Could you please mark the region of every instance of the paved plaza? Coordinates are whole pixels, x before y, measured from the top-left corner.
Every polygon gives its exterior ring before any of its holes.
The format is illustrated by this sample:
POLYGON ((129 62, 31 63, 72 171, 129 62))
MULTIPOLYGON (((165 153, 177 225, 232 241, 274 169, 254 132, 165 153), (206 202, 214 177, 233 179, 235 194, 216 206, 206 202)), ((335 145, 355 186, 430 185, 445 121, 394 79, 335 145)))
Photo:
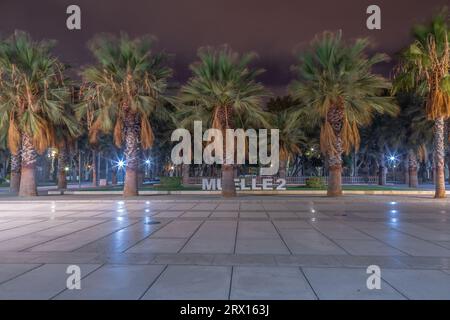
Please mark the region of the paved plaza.
POLYGON ((450 201, 416 197, 347 196, 337 199, 321 197, 241 197, 229 200, 211 196, 142 197, 131 200, 108 197, 41 197, 36 200, 0 199, 0 299, 450 299, 450 201), (368 290, 366 268, 371 265, 379 266, 382 278, 381 289, 368 290), (68 265, 80 266, 81 273, 81 289, 67 290, 68 265))

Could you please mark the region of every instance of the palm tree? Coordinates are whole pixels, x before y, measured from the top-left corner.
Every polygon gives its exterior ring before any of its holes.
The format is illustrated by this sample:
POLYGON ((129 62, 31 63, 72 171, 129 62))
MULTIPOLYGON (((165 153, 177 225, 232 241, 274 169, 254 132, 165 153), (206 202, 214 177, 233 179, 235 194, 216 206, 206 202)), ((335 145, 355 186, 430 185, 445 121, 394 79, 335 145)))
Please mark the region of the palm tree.
POLYGON ((290 96, 271 98, 267 104, 268 111, 271 112, 271 124, 273 128, 279 129, 279 159, 280 163, 279 170, 279 177, 286 178, 286 170, 288 161, 292 160, 294 156, 301 154, 301 149, 305 147, 307 143, 307 139, 301 127, 305 123, 302 118, 302 114, 293 109, 300 103, 290 96))
POLYGON ((21 156, 21 172, 19 196, 37 196, 35 170, 38 153, 42 153, 49 147, 55 145, 55 126, 65 126, 74 133, 77 127, 76 122, 65 113, 65 105, 70 101, 70 92, 65 84, 64 67, 50 52, 54 44, 52 41, 33 41, 29 35, 23 32, 16 31, 13 35, 0 44, 1 95, 0 102, 0 125, 8 128, 8 146, 12 154, 21 156))
POLYGON ((394 84, 394 91, 416 91, 426 98, 425 106, 426 114, 429 119, 434 121, 434 164, 436 171, 435 198, 445 198, 445 186, 444 163, 445 154, 444 131, 444 122, 450 115, 450 77, 449 73, 450 63, 448 12, 444 10, 433 18, 432 22, 427 25, 419 25, 414 28, 413 32, 416 40, 402 53, 394 84))
POLYGON ((418 94, 414 92, 401 92, 397 94, 397 99, 401 108, 398 125, 396 129, 398 134, 394 135, 398 141, 398 145, 405 149, 407 164, 407 181, 410 188, 418 188, 418 172, 420 163, 427 160, 428 146, 432 144, 433 136, 433 122, 428 119, 423 105, 424 99, 418 94))
POLYGON ((125 158, 126 174, 123 196, 136 196, 138 192, 138 174, 140 147, 147 149, 152 146, 154 138, 150 118, 158 108, 164 107, 161 101, 164 96, 168 79, 173 71, 165 65, 168 57, 165 53, 153 53, 154 38, 147 36, 131 39, 123 32, 120 36, 106 35, 98 35, 88 44, 98 64, 87 67, 82 73, 86 86, 82 90, 81 102, 77 109, 78 117, 86 117, 90 136, 90 142, 95 143, 99 132, 109 133, 113 131, 114 141, 117 147, 125 143, 125 158))
POLYGON ((199 49, 198 54, 199 60, 190 66, 193 75, 181 89, 179 98, 184 107, 193 110, 190 120, 198 120, 207 119, 209 127, 223 131, 223 147, 224 160, 221 167, 222 175, 222 196, 231 197, 236 195, 234 180, 234 165, 226 162, 226 147, 225 129, 247 128, 253 125, 260 125, 266 122, 264 113, 261 108, 262 99, 266 94, 262 85, 255 80, 256 76, 262 73, 262 69, 252 69, 249 65, 256 56, 251 53, 239 55, 226 46, 218 48, 212 48, 208 47, 199 49))
POLYGON ((346 44, 342 38, 341 32, 333 33, 327 32, 312 41, 312 49, 307 53, 300 55, 300 64, 296 68, 300 77, 300 81, 294 81, 290 88, 293 98, 301 100, 305 106, 304 110, 312 123, 320 124, 321 129, 320 140, 321 150, 327 158, 330 172, 328 191, 328 196, 338 196, 342 194, 341 180, 342 164, 342 154, 350 152, 353 147, 357 148, 360 141, 359 128, 369 124, 374 114, 379 113, 395 114, 397 109, 393 98, 383 95, 386 90, 390 88, 390 83, 384 78, 371 72, 372 65, 388 60, 385 54, 376 54, 371 57, 365 56, 364 51, 370 43, 367 39, 358 39, 352 44, 346 44))

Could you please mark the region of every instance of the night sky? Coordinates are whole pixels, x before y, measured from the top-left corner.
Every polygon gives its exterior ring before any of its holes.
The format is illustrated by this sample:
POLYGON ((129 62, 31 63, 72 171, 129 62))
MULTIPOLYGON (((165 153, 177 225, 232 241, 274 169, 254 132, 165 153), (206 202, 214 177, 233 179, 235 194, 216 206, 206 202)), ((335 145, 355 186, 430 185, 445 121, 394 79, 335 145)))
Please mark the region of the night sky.
MULTIPOLYGON (((277 91, 289 83, 293 76, 290 67, 294 61, 293 54, 295 50, 307 46, 315 34, 327 30, 335 30, 342 29, 345 37, 349 39, 362 36, 370 36, 374 41, 374 50, 385 52, 393 56, 410 41, 410 31, 414 23, 427 21, 437 9, 448 3, 448 0, 310 0, 111 0, 0 0, 0 32, 4 36, 16 29, 28 31, 36 38, 49 38, 58 40, 58 45, 55 51, 64 62, 78 67, 93 61, 85 44, 95 33, 127 31, 131 36, 148 33, 153 34, 159 39, 157 47, 175 55, 171 62, 175 70, 174 81, 184 82, 189 76, 188 65, 195 59, 197 48, 206 45, 218 45, 227 43, 236 51, 255 51, 260 55, 256 65, 267 70, 260 78, 266 85, 277 91), (71 4, 80 5, 82 12, 82 31, 69 31, 66 27, 66 7, 71 4), (382 30, 366 30, 366 7, 372 4, 380 5, 382 14, 382 30)), ((389 64, 379 69, 388 75, 389 64)))

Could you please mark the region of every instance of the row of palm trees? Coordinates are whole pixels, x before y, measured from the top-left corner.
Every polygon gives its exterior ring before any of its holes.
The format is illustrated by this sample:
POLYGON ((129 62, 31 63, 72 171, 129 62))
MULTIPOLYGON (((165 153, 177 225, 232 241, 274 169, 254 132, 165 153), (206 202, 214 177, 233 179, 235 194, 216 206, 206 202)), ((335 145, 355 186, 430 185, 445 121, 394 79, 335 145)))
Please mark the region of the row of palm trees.
MULTIPOLYGON (((292 106, 273 115, 263 108, 263 101, 271 95, 256 78, 264 71, 253 67, 254 54, 238 54, 226 46, 215 48, 208 47, 198 50, 198 60, 190 66, 192 75, 176 95, 169 91, 168 84, 172 71, 168 64, 168 55, 154 50, 154 38, 145 36, 132 39, 122 32, 119 36, 100 34, 88 43, 96 63, 81 69, 81 85, 67 78, 67 68, 51 51, 54 45, 52 41, 35 41, 25 32, 17 32, 0 42, 0 137, 4 136, 11 154, 11 188, 17 188, 20 196, 37 196, 35 173, 37 155, 50 147, 58 147, 63 165, 69 149, 83 131, 88 132, 90 144, 95 144, 101 135, 112 135, 115 146, 124 148, 126 171, 123 196, 134 196, 138 194, 138 168, 141 151, 151 147, 155 138, 152 124, 154 119, 175 120, 178 125, 190 128, 195 120, 202 120, 206 127, 222 130, 240 128, 281 128, 280 155, 282 172, 288 158, 301 151, 300 146, 304 138, 300 129, 306 122, 311 128, 320 128, 320 148, 328 163, 329 171, 328 196, 341 196, 342 156, 360 147, 360 129, 368 127, 376 115, 395 116, 399 113, 398 100, 393 96, 402 92, 411 92, 423 98, 427 118, 434 121, 435 164, 437 170, 436 197, 445 197, 444 166, 444 122, 450 115, 450 94, 448 20, 446 13, 441 13, 429 24, 417 27, 414 31, 416 40, 401 55, 393 82, 373 72, 373 66, 388 60, 385 54, 368 54, 370 43, 366 38, 350 42, 344 41, 341 32, 326 32, 316 37, 308 50, 299 53, 295 69, 297 76, 288 89, 295 102, 292 106), (177 112, 171 112, 169 106, 176 108, 177 112)), ((235 196, 234 166, 226 162, 221 166, 223 196, 235 196)))

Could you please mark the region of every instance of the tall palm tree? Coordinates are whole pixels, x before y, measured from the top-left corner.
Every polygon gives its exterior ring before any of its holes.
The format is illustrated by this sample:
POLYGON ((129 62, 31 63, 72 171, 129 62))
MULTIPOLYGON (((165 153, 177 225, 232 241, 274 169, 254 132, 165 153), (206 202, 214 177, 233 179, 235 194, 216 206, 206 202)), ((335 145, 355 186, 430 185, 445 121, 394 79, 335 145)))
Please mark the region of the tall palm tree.
POLYGON ((416 26, 413 31, 415 40, 411 45, 402 52, 401 59, 396 75, 394 86, 394 91, 415 91, 421 93, 426 99, 425 106, 427 118, 434 121, 434 164, 436 172, 435 194, 435 198, 445 198, 445 186, 444 161, 445 155, 444 132, 444 122, 450 115, 450 80, 449 67, 450 69, 449 19, 448 12, 444 10, 433 18, 430 24, 416 26))
POLYGON ((78 117, 86 117, 90 135, 90 143, 96 143, 98 132, 113 133, 115 145, 120 147, 124 141, 126 173, 123 196, 136 196, 138 192, 138 173, 140 148, 147 149, 152 146, 154 138, 150 118, 158 108, 164 107, 161 101, 164 96, 168 79, 173 72, 166 64, 168 56, 164 53, 155 53, 153 49, 155 41, 152 37, 146 36, 131 39, 124 32, 120 36, 106 35, 99 35, 89 42, 89 47, 98 64, 90 66, 83 70, 82 75, 86 85, 82 90, 81 102, 77 109, 78 117))
POLYGON ((390 83, 384 78, 371 72, 372 66, 376 64, 387 60, 387 56, 379 53, 369 57, 364 53, 370 42, 366 39, 358 39, 352 44, 345 43, 340 32, 333 33, 327 32, 313 40, 311 50, 300 55, 300 63, 296 68, 300 77, 300 81, 294 81, 290 88, 293 98, 300 99, 311 122, 320 124, 321 129, 320 142, 322 151, 327 158, 330 172, 328 187, 328 196, 338 196, 342 194, 341 180, 342 164, 342 153, 349 153, 353 147, 357 148, 360 140, 359 128, 369 124, 374 114, 379 113, 395 114, 397 109, 393 98, 384 95, 385 90, 390 89, 390 83))
POLYGON ((33 41, 29 35, 23 32, 16 31, 12 36, 0 43, 0 62, 1 78, 0 85, 2 93, 0 100, 0 125, 8 128, 8 146, 12 154, 17 155, 20 151, 21 159, 21 172, 19 196, 36 196, 37 192, 35 170, 38 153, 42 153, 49 147, 55 145, 55 126, 66 126, 70 132, 76 133, 77 123, 65 111, 65 105, 70 101, 70 92, 65 84, 64 67, 50 52, 55 42, 49 41, 33 41))
POLYGON ((429 120, 423 107, 424 102, 424 98, 415 92, 398 92, 397 99, 401 107, 401 111, 398 118, 397 134, 395 136, 399 146, 404 147, 407 160, 407 181, 410 188, 418 188, 418 172, 420 163, 426 161, 428 152, 428 146, 432 144, 433 138, 433 121, 429 120))
POLYGON ((260 69, 252 69, 249 65, 256 56, 251 53, 239 55, 226 46, 218 48, 201 48, 198 52, 199 61, 193 63, 190 67, 193 74, 186 85, 181 88, 179 100, 185 107, 193 109, 193 116, 189 119, 194 120, 198 116, 197 120, 207 119, 209 127, 223 131, 223 147, 224 160, 221 167, 222 175, 222 195, 226 197, 236 196, 234 181, 234 165, 226 162, 226 147, 225 129, 247 128, 253 125, 260 125, 268 122, 264 119, 265 115, 261 108, 262 97, 266 95, 263 85, 256 81, 256 77, 264 71, 260 69))

